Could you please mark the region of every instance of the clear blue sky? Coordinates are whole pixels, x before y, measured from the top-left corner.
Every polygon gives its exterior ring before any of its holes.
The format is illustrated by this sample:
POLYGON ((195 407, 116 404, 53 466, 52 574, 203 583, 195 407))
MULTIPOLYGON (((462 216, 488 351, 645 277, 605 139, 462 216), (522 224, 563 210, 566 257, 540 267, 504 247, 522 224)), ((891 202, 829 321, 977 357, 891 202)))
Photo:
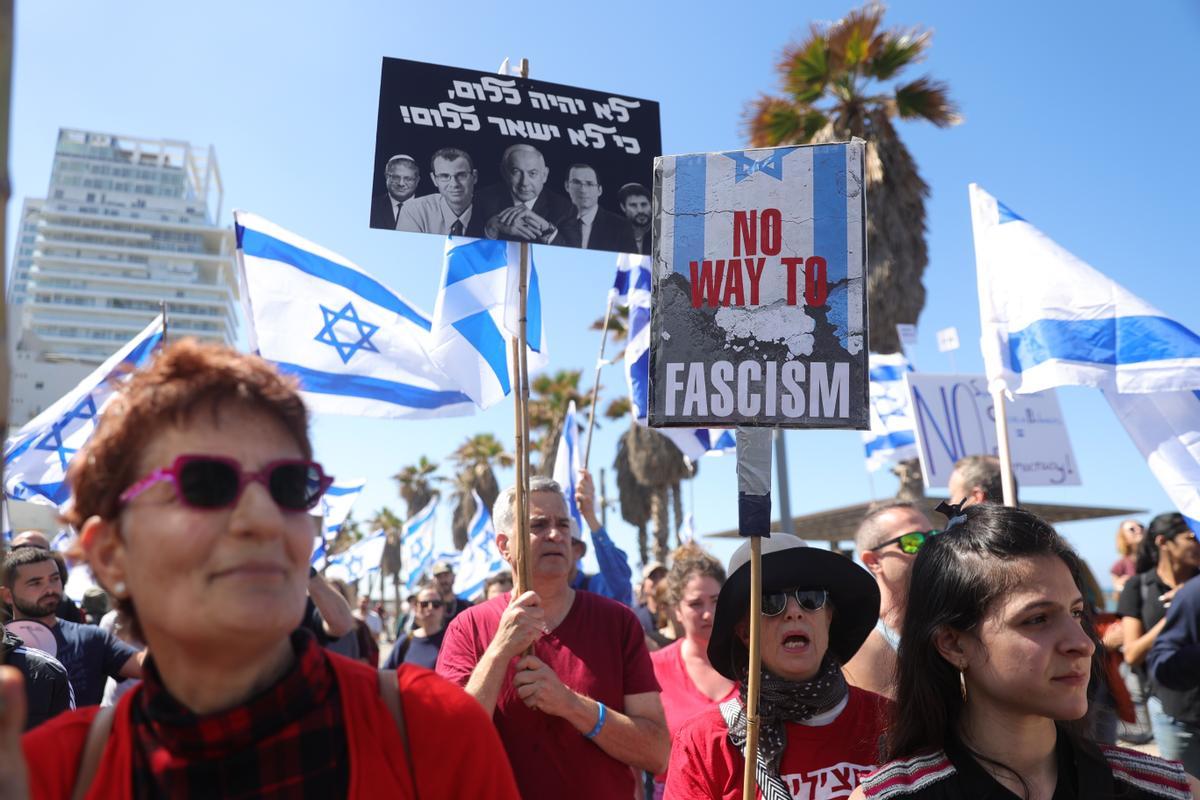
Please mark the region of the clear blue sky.
MULTIPOLYGON (((23 196, 44 194, 58 127, 181 139, 216 147, 226 187, 225 224, 233 207, 251 210, 347 256, 429 311, 433 307, 443 242, 434 237, 368 230, 367 223, 381 56, 392 56, 493 71, 504 56, 529 58, 534 78, 660 100, 665 153, 735 149, 745 145, 739 121, 744 101, 776 86, 774 66, 782 47, 816 21, 836 18, 854 6, 849 2, 707 4, 616 0, 600 4, 376 2, 206 3, 198 6, 115 0, 104 3, 18 3, 12 126, 10 232, 23 196)), ((901 132, 932 191, 927 207, 930 260, 916 365, 925 371, 950 371, 934 343, 936 329, 957 325, 964 346, 956 355, 960 371, 982 371, 967 184, 976 181, 1066 247, 1190 328, 1199 329, 1200 263, 1194 249, 1200 164, 1192 140, 1200 126, 1194 79, 1200 72, 1200 7, 1186 0, 1145 3, 1020 1, 1005 3, 896 2, 887 18, 892 25, 926 25, 935 32, 930 57, 917 70, 947 81, 966 121, 949 131, 902 123, 901 132)), ((419 423, 326 417, 315 422, 318 454, 333 474, 369 478, 358 518, 383 505, 403 509, 390 476, 423 453, 438 461, 468 435, 489 430, 511 442, 511 406, 505 403, 473 418, 419 423)), ((1072 387, 1059 392, 1084 484, 1076 489, 1026 489, 1025 499, 1168 510, 1168 501, 1098 392, 1072 387)), ((539 248, 552 368, 592 366, 599 341, 585 324, 601 314, 614 263, 610 256, 539 248)), ((857 432, 788 432, 793 510, 801 514, 872 497, 857 432)), ((734 458, 705 459, 693 494, 700 533, 736 526, 734 458)), ((1104 578, 1112 559, 1116 520, 1065 525, 1063 530, 1104 578)), ((621 426, 608 423, 596 433, 592 468, 610 465, 621 426)), ((609 523, 617 541, 634 553, 634 531, 613 514, 609 523)), ((606 399, 624 391, 619 367, 603 378, 606 399)), ((874 495, 893 493, 894 478, 876 473, 874 495)), ((724 558, 734 543, 711 544, 724 558)))

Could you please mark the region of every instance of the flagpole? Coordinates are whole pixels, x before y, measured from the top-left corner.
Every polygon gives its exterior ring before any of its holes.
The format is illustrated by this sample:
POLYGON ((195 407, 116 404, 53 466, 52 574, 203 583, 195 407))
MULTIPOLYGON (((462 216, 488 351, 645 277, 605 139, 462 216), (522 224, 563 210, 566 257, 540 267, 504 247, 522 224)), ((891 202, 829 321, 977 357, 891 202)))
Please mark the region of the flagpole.
POLYGON ((993 394, 995 420, 1001 473, 1003 502, 1007 506, 1016 506, 1015 490, 1012 469, 1012 463, 1007 421, 1005 391, 1001 389, 993 394))
MULTIPOLYGON (((517 593, 531 590, 531 576, 529 560, 530 536, 528 517, 528 501, 530 474, 529 451, 529 423, 528 414, 529 382, 527 356, 527 316, 528 294, 529 242, 520 242, 519 309, 519 331, 516 364, 518 373, 514 388, 516 395, 517 419, 518 457, 520 464, 518 471, 518 495, 521 500, 518 511, 517 524, 518 545, 516 570, 522 580, 517 593)), ((529 60, 523 57, 520 62, 520 77, 529 78, 529 60)))
POLYGON ((513 365, 515 449, 515 469, 516 475, 513 505, 514 519, 516 523, 514 542, 514 596, 519 596, 530 589, 528 547, 529 547, 526 505, 525 458, 526 441, 523 434, 523 422, 520 375, 520 353, 523 343, 513 340, 510 345, 513 365))
POLYGON ((600 375, 603 364, 607 334, 610 324, 613 305, 613 296, 611 291, 608 298, 602 333, 599 353, 596 365, 590 403, 590 412, 586 439, 582 462, 584 469, 588 469, 591 443, 596 411, 596 404, 599 386, 600 375))
POLYGON ((162 337, 164 344, 167 340, 168 327, 167 312, 167 305, 165 300, 160 300, 160 311, 163 321, 163 337, 162 337))

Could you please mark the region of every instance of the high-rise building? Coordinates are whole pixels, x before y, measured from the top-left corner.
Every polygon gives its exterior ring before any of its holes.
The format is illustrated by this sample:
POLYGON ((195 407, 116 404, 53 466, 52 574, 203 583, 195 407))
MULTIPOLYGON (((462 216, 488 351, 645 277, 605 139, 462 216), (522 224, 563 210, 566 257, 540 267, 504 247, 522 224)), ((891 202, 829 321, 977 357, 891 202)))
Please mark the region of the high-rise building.
POLYGON ((133 337, 166 305, 169 338, 190 336, 233 344, 236 336, 238 302, 232 229, 219 225, 223 191, 214 149, 202 152, 185 142, 60 129, 46 198, 24 201, 15 245, 8 297, 13 352, 10 424, 18 427, 38 414, 133 337))

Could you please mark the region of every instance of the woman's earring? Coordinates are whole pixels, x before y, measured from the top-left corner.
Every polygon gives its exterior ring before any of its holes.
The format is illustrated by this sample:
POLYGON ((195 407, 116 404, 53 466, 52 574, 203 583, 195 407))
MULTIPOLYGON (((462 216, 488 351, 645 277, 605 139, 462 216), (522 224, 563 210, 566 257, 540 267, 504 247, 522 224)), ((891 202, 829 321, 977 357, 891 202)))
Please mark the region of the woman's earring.
POLYGON ((965 681, 965 673, 966 665, 960 667, 959 675, 960 681, 960 691, 962 700, 965 705, 967 698, 967 689, 965 681))
POLYGON ((124 599, 127 589, 126 584, 122 581, 116 581, 113 586, 113 592, 118 599, 124 599))

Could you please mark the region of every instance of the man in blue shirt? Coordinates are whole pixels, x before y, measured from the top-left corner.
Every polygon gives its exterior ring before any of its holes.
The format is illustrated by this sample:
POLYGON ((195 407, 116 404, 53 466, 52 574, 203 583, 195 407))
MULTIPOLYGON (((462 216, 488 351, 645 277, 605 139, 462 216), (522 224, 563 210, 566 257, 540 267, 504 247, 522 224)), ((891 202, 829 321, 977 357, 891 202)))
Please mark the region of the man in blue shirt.
POLYGON ((142 663, 144 655, 99 627, 71 622, 58 618, 55 611, 63 595, 63 585, 57 562, 49 551, 27 546, 11 552, 5 559, 1 575, 0 598, 12 606, 14 620, 31 619, 46 625, 52 632, 57 644, 56 657, 65 669, 71 682, 76 706, 100 705, 106 676, 116 679, 142 677, 142 663))
POLYGON ((1191 578, 1173 591, 1163 628, 1155 640, 1146 658, 1146 663, 1154 682, 1171 689, 1183 691, 1200 687, 1200 578, 1191 578))
MULTIPOLYGON (((632 606, 632 574, 627 555, 611 540, 595 513, 594 489, 590 472, 580 468, 575 497, 577 506, 590 530, 600 570, 598 574, 584 574, 581 569, 574 569, 570 581, 571 588, 584 590, 616 600, 628 606, 632 606)), ((580 564, 587 551, 587 545, 579 531, 572 531, 573 554, 576 565, 580 564)))

